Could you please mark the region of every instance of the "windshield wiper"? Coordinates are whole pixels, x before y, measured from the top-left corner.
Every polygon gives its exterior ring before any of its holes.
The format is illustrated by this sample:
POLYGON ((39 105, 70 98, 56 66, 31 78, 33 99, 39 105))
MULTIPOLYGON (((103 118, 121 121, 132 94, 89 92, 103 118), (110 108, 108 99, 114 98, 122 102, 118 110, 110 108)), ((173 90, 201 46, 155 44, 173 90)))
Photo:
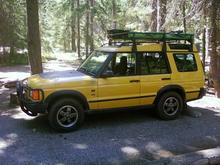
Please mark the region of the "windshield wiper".
POLYGON ((77 70, 82 72, 83 73, 94 76, 95 74, 89 71, 88 69, 82 67, 78 69, 77 70))
POLYGON ((77 71, 80 71, 84 73, 85 72, 87 72, 87 69, 82 67, 80 68, 78 68, 77 71))

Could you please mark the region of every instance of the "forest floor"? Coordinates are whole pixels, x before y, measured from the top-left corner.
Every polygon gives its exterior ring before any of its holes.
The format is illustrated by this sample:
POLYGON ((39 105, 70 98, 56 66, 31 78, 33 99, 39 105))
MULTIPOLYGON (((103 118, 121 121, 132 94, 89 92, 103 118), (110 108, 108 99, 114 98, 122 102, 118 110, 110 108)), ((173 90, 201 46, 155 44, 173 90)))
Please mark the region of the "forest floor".
MULTIPOLYGON (((191 111, 201 114, 197 118, 185 113, 181 115, 179 119, 170 121, 163 121, 158 119, 155 114, 153 109, 148 110, 144 109, 124 111, 96 113, 88 115, 84 124, 78 131, 65 134, 54 132, 49 126, 47 116, 41 115, 33 118, 28 116, 22 112, 18 106, 9 106, 9 94, 15 89, 10 89, 0 85, 0 123, 1 127, 0 136, 0 164, 57 164, 121 164, 119 163, 130 164, 136 163, 138 164, 147 163, 158 159, 210 148, 220 147, 220 99, 210 95, 205 96, 200 100, 189 102, 188 104, 191 111)), ((27 72, 31 69, 27 66, 14 66, 8 67, 0 68, 0 81, 2 84, 8 81, 12 81, 30 76, 27 72)), ((65 63, 58 61, 51 61, 44 64, 45 71, 65 70, 74 69, 78 66, 69 63, 65 63)))

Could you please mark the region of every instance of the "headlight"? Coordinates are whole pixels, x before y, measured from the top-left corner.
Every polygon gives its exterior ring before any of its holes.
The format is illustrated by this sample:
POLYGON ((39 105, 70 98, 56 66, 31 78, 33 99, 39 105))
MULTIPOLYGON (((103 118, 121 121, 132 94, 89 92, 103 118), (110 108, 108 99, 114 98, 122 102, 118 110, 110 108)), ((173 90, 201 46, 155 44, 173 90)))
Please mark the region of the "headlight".
POLYGON ((42 98, 42 94, 41 90, 37 89, 31 89, 29 93, 31 99, 35 101, 40 101, 42 98))

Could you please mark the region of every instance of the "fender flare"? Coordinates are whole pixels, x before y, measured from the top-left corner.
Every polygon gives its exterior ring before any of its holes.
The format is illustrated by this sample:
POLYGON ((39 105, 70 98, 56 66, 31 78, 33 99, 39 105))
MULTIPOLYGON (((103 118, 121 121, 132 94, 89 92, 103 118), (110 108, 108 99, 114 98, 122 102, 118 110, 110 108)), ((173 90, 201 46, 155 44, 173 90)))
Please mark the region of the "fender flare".
POLYGON ((158 101, 161 95, 165 93, 166 92, 172 91, 176 92, 181 95, 181 96, 185 102, 186 97, 184 88, 182 86, 178 85, 168 85, 163 87, 157 92, 157 93, 156 97, 154 101, 154 103, 155 105, 158 101))
POLYGON ((60 90, 62 91, 58 91, 54 92, 48 96, 47 97, 45 100, 46 105, 47 103, 47 107, 48 107, 50 103, 57 99, 68 97, 74 98, 81 102, 83 107, 86 111, 89 110, 89 105, 87 100, 85 96, 81 93, 77 91, 73 90, 60 90))

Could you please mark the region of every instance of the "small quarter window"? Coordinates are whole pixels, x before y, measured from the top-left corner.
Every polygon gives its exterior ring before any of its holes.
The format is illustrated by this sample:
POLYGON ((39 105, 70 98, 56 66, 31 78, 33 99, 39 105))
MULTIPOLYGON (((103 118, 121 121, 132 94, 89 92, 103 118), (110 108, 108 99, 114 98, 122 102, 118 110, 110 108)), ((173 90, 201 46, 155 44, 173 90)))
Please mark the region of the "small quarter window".
POLYGON ((196 71, 197 69, 197 67, 195 59, 194 54, 174 54, 175 64, 176 62, 177 70, 180 72, 185 72, 196 71))

